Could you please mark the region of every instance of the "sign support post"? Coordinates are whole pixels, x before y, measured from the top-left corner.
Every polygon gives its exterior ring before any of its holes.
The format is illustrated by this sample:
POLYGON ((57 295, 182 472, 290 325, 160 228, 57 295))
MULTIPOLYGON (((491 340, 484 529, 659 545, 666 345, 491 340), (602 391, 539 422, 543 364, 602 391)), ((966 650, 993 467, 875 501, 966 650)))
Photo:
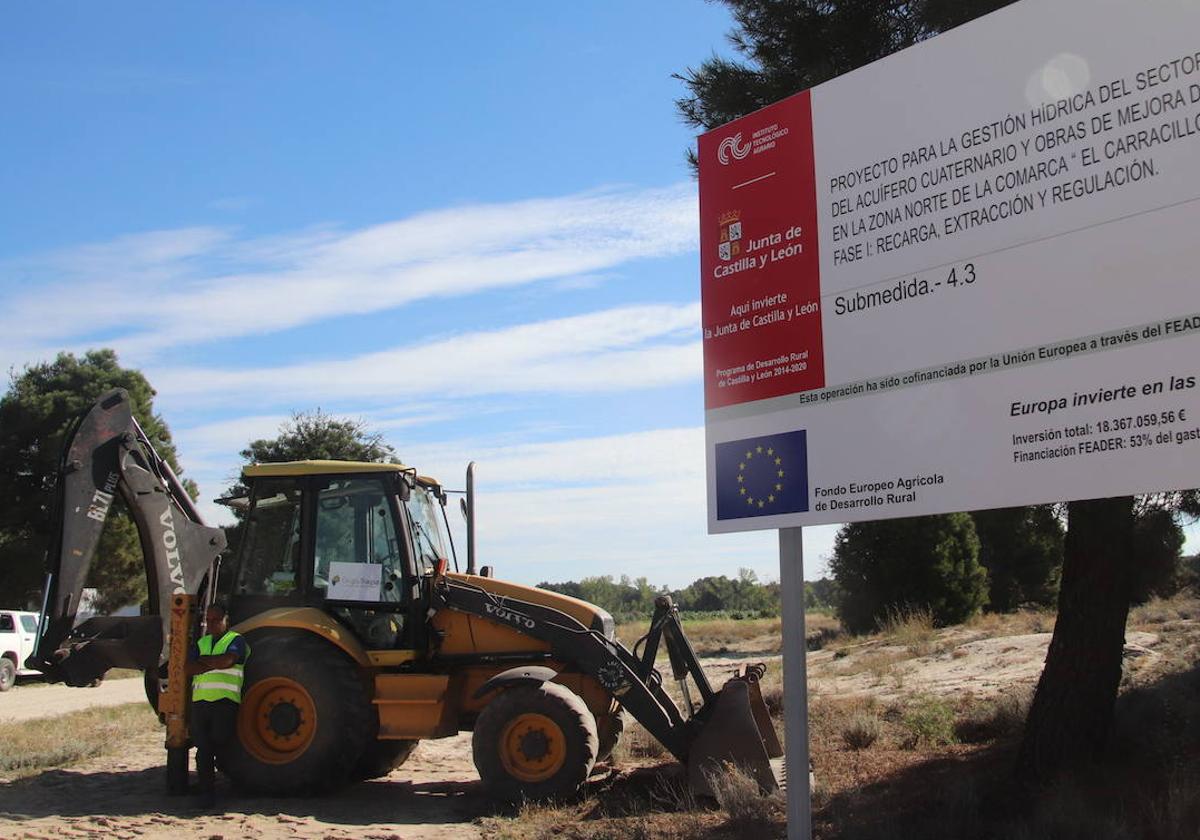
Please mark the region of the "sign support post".
POLYGON ((788 840, 812 840, 808 713, 806 621, 804 589, 802 527, 779 529, 779 550, 782 609, 782 646, 785 698, 784 706, 788 840), (787 608, 798 603, 800 608, 787 608))
POLYGON ((1200 307, 1190 266, 1200 260, 1194 222, 1200 205, 1200 3, 1109 0, 1021 0, 921 43, 715 128, 697 138, 708 533, 779 530, 782 598, 789 840, 811 839, 802 526, 841 524, 1193 488, 1200 456, 1200 307))

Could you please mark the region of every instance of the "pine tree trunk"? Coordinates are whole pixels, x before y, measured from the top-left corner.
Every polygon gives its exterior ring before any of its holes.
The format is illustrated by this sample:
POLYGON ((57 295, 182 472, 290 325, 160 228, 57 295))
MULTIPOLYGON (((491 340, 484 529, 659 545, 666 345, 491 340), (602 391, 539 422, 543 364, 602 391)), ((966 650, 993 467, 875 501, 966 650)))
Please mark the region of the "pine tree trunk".
POLYGON ((1102 754, 1109 734, 1121 673, 1125 628, 1129 610, 1133 540, 1133 500, 1130 496, 1070 503, 1057 621, 1043 670, 1028 717, 1017 761, 1017 778, 1032 786, 1043 786, 1065 769, 1096 761, 1102 754))

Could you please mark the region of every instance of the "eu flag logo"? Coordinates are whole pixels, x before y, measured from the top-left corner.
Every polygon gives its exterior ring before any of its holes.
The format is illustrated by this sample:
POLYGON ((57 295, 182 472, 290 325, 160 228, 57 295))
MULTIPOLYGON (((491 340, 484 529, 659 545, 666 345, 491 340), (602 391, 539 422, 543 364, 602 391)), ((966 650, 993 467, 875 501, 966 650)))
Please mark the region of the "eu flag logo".
POLYGON ((808 511, 807 461, 806 430, 796 431, 716 444, 715 451, 715 475, 717 502, 717 520, 724 520, 802 512, 808 511))

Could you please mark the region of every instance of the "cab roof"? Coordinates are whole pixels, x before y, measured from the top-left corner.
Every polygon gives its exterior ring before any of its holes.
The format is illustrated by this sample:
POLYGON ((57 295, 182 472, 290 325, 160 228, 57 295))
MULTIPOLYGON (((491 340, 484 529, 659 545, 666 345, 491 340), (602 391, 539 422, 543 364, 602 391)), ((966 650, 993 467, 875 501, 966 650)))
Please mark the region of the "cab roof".
POLYGON ((269 477, 293 477, 297 476, 354 473, 368 473, 403 472, 415 475, 415 470, 402 464, 329 460, 304 460, 287 462, 261 463, 250 465, 243 468, 243 475, 250 478, 269 477))
POLYGON ((242 472, 244 476, 250 478, 273 477, 289 477, 330 474, 403 472, 413 476, 417 483, 427 487, 440 487, 440 483, 432 477, 417 475, 415 468, 409 467, 402 464, 332 460, 302 460, 286 462, 257 463, 244 467, 242 472))

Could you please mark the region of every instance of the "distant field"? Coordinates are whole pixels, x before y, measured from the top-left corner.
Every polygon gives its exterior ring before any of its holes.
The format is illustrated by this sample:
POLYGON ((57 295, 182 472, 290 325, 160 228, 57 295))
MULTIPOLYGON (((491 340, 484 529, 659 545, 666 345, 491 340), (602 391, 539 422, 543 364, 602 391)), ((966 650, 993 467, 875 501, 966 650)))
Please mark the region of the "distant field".
MULTIPOLYGON (((714 618, 707 614, 684 614, 684 629, 698 655, 709 656, 737 653, 771 654, 780 652, 782 633, 782 619, 777 617, 738 619, 723 617, 714 618)), ((807 632, 810 637, 836 634, 841 629, 838 621, 826 612, 809 612, 806 617, 807 632)), ((646 633, 649 627, 649 620, 624 623, 617 626, 617 636, 626 646, 631 646, 646 633)))

